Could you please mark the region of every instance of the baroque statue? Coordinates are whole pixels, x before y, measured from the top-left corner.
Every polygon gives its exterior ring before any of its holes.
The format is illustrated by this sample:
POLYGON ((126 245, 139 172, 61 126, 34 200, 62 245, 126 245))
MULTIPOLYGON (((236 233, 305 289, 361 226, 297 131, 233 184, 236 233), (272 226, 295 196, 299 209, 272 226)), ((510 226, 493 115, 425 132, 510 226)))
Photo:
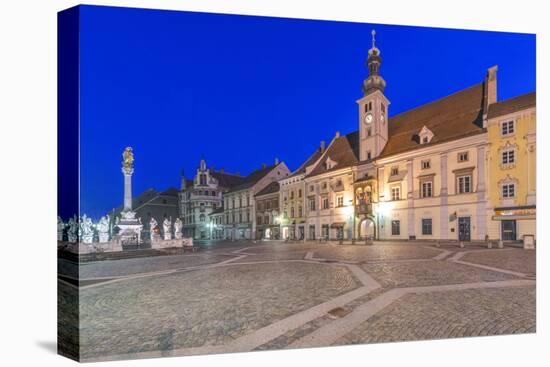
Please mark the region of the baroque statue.
POLYGON ((182 231, 183 223, 179 217, 175 220, 174 225, 174 235, 175 239, 181 239, 182 237, 182 231))
POLYGON ((165 218, 163 222, 164 238, 166 240, 171 240, 171 228, 172 226, 171 219, 165 218))
POLYGON ((81 219, 80 226, 80 231, 83 244, 84 243, 88 244, 93 242, 93 238, 94 232, 93 227, 93 223, 90 217, 87 217, 85 213, 81 219))
POLYGON ((122 161, 123 167, 123 168, 130 169, 134 168, 133 167, 134 158, 133 151, 131 147, 126 147, 123 153, 122 152, 123 159, 123 163, 122 161))
POLYGON ((104 243, 109 241, 109 233, 110 227, 109 225, 110 219, 109 215, 101 217, 101 218, 98 223, 97 226, 99 241, 99 242, 104 243))
POLYGON ((158 232, 158 223, 155 219, 154 217, 151 217, 149 224, 150 236, 151 241, 155 240, 154 239, 154 237, 158 232))
POLYGON ((61 217, 59 215, 57 218, 57 233, 58 241, 63 241, 63 233, 65 226, 65 225, 63 222, 61 217))
POLYGON ((75 217, 69 219, 68 224, 68 241, 72 243, 73 243, 77 242, 79 231, 78 225, 78 221, 75 215, 75 217))

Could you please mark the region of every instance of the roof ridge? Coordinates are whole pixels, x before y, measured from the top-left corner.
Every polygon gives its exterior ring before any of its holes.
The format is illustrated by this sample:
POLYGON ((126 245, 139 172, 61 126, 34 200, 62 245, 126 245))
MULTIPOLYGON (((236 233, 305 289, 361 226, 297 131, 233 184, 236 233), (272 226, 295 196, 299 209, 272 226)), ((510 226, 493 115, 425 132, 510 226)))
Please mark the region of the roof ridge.
POLYGON ((428 106, 442 101, 458 94, 477 87, 483 86, 484 82, 480 82, 469 87, 467 87, 444 96, 432 101, 414 107, 405 111, 403 111, 393 116, 389 117, 389 122, 397 117, 402 115, 419 109, 428 106))

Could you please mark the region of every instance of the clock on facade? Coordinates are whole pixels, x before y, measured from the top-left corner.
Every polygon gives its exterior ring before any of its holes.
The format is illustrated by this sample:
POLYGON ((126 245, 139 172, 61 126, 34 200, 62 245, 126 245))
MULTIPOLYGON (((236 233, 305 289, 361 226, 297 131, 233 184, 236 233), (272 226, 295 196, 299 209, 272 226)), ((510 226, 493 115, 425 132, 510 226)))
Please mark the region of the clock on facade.
POLYGON ((365 119, 365 123, 367 124, 371 124, 373 120, 373 117, 371 113, 367 113, 369 114, 366 114, 365 119))

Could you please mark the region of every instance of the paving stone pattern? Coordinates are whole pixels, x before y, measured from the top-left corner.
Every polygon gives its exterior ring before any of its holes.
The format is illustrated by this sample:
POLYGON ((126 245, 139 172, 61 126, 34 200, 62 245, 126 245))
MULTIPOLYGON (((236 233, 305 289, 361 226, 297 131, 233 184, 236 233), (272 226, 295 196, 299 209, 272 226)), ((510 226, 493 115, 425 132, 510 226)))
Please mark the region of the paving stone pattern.
POLYGON ((333 345, 388 342, 478 336, 526 333, 535 332, 536 325, 535 298, 535 287, 515 287, 513 288, 497 288, 406 295, 381 311, 360 325, 350 333, 337 341, 333 345))
POLYGON ((394 288, 454 284, 480 282, 487 282, 514 279, 517 277, 510 275, 486 270, 447 261, 437 261, 433 260, 419 263, 387 263, 365 264, 360 266, 379 282, 384 288, 394 288))
POLYGON ((356 288, 359 284, 345 267, 303 263, 281 263, 232 266, 139 279, 105 285, 83 290, 81 294, 81 342, 84 347, 83 358, 106 355, 132 353, 154 350, 165 350, 223 344, 252 331, 328 300, 356 288))
POLYGON ((465 254, 460 260, 503 269, 519 272, 526 274, 536 274, 536 252, 532 250, 514 249, 505 249, 503 250, 488 251, 469 253, 465 254))
MULTIPOLYGON (((331 326, 345 320, 370 301, 374 302, 393 289, 398 288, 493 282, 518 278, 517 276, 449 261, 450 255, 439 261, 432 258, 449 249, 430 247, 429 243, 378 243, 372 246, 325 243, 273 243, 229 242, 220 245, 208 244, 199 253, 87 263, 80 267, 81 278, 125 276, 113 282, 95 283, 80 289, 59 281, 60 333, 60 352, 68 354, 80 352, 85 360, 145 352, 157 352, 168 355, 169 351, 214 346, 210 350, 230 352, 229 346, 240 340, 252 340, 250 350, 280 349, 288 347, 320 329, 333 333, 331 326), (380 284, 380 288, 361 293, 326 312, 294 317, 298 313, 308 313, 313 307, 363 290, 362 284, 341 260, 361 263, 351 269, 360 269, 380 284), (269 329, 270 337, 263 336, 261 345, 254 343, 254 334, 280 320, 286 327, 269 329), (304 260, 307 253, 315 259, 328 259, 329 263, 304 260), (165 270, 174 270, 168 274, 155 274, 165 270)), ((535 331, 535 286, 507 287, 412 294, 406 294, 357 324, 353 330, 333 344, 352 344, 531 332, 535 331)), ((516 249, 479 251, 464 254, 463 261, 535 275, 535 252, 516 249)), ((60 273, 74 274, 75 265, 59 260, 60 273)))

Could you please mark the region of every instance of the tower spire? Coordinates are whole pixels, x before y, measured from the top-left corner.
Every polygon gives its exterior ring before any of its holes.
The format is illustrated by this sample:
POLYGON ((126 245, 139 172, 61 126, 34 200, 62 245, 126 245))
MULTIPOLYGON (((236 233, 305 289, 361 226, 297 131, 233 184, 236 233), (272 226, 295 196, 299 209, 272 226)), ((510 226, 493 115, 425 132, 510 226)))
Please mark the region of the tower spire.
POLYGON ((372 37, 372 46, 368 52, 367 65, 369 72, 368 78, 364 80, 363 85, 363 92, 365 96, 376 90, 384 91, 386 84, 385 80, 380 76, 380 68, 382 60, 380 56, 380 50, 376 47, 375 43, 375 39, 376 31, 373 29, 371 33, 372 37))

